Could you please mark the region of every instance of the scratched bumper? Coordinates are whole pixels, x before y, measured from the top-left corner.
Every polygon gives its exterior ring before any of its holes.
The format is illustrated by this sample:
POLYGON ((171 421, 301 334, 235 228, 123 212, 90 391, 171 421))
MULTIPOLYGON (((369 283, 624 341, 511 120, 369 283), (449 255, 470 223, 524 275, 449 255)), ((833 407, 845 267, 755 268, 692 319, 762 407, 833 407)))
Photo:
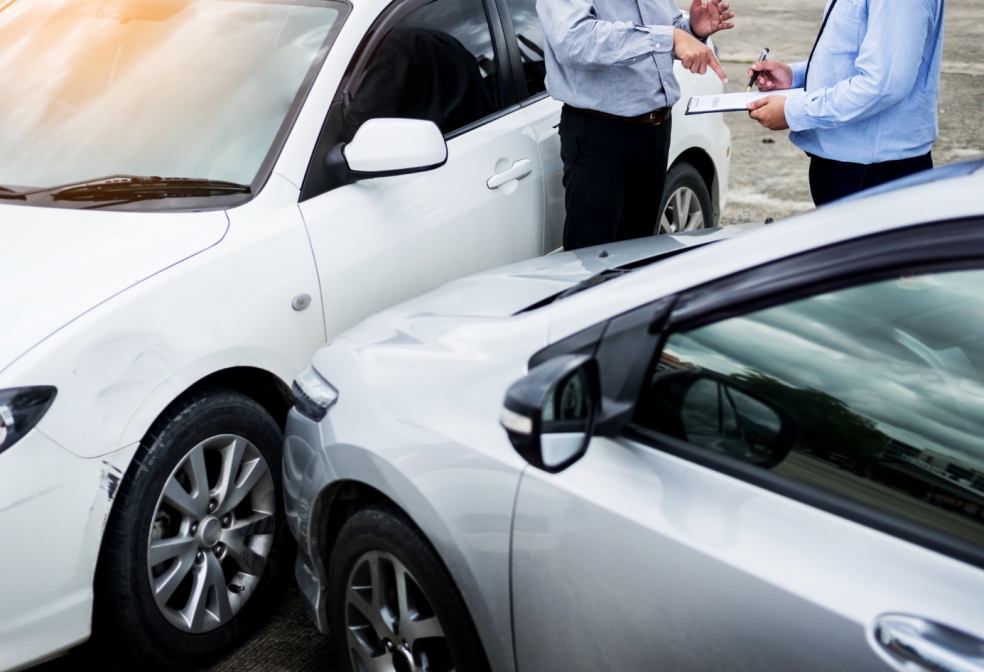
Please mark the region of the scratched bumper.
POLYGON ((0 556, 0 651, 0 670, 16 669, 85 640, 90 635, 94 572, 103 531, 117 487, 135 447, 98 459, 79 458, 65 450, 36 428, 0 456, 0 535, 4 549, 0 556))
POLYGON ((319 546, 320 514, 319 498, 335 475, 322 450, 321 426, 292 410, 288 416, 284 454, 283 483, 285 498, 285 509, 288 525, 297 543, 298 550, 295 565, 295 575, 304 605, 319 631, 328 634, 327 601, 327 572, 319 546))

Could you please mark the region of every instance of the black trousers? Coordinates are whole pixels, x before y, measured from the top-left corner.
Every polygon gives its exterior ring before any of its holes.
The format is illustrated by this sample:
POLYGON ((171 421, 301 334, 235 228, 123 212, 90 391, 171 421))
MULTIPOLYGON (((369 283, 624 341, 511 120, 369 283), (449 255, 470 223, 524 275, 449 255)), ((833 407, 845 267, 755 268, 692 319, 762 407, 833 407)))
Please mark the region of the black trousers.
POLYGON ((916 173, 933 168, 931 152, 926 155, 900 160, 869 164, 870 165, 836 161, 811 155, 811 162, 809 176, 811 192, 815 205, 819 206, 852 194, 916 173))
POLYGON ((564 105, 559 129, 564 173, 566 216, 564 235, 564 249, 568 250, 653 235, 657 226, 666 175, 671 129, 670 119, 657 126, 626 122, 595 115, 564 105))

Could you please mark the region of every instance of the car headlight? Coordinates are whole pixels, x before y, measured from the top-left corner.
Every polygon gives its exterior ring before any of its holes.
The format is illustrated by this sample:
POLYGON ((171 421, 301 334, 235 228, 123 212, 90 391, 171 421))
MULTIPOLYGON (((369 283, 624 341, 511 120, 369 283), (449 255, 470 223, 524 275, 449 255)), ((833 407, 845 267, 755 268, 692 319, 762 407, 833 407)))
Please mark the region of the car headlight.
POLYGON ((296 398, 295 407, 301 414, 315 421, 319 421, 323 419, 330 408, 338 399, 338 391, 318 374, 313 368, 308 368, 296 377, 292 385, 292 389, 296 398))
POLYGON ((39 422, 53 402, 57 392, 56 387, 44 386, 0 390, 0 453, 10 447, 26 434, 39 422))

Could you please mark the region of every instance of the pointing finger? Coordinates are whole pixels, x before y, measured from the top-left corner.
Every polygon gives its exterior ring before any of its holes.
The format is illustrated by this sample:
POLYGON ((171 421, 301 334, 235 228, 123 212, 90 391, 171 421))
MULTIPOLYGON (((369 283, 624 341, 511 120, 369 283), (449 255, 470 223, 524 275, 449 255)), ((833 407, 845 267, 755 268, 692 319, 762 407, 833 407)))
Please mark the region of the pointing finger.
POLYGON ((719 77, 722 82, 727 83, 728 79, 720 64, 717 60, 712 53, 710 60, 709 65, 719 77))

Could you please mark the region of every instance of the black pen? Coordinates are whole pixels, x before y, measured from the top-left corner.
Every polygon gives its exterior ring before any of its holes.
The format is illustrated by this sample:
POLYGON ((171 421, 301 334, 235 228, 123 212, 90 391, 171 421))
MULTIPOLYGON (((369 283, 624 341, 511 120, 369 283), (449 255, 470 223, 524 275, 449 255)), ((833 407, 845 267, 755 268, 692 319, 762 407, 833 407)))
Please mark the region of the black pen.
MULTIPOLYGON (((753 73, 745 92, 751 92, 754 83, 759 73, 753 73)), ((761 62, 767 60, 768 56, 770 52, 769 48, 765 48, 759 58, 757 62, 761 62)))

